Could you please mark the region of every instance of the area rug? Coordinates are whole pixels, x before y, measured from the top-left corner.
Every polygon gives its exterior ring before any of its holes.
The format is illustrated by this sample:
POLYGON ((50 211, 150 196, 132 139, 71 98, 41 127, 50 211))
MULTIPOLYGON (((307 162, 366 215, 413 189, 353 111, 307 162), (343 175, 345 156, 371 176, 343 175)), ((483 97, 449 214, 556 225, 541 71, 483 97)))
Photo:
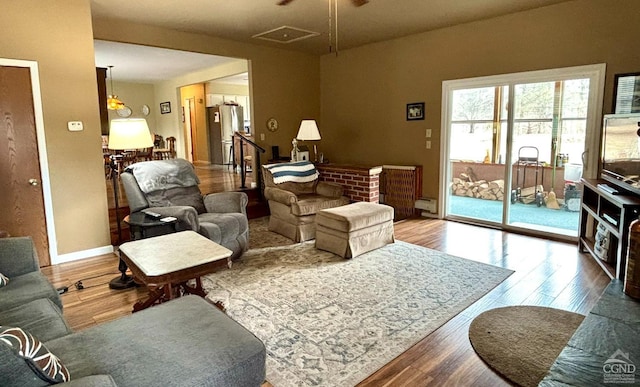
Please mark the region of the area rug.
POLYGON ((293 245, 249 250, 232 268, 203 277, 203 284, 208 293, 207 298, 224 303, 228 315, 243 325, 263 341, 267 349, 267 380, 275 386, 347 386, 356 384, 396 357, 470 305, 508 277, 512 271, 464 259, 403 242, 397 242, 349 260, 315 249, 313 241, 293 245))
POLYGON ((261 248, 292 245, 296 243, 292 240, 274 232, 269 231, 268 228, 269 216, 249 220, 249 245, 251 249, 257 249, 261 248))
POLYGON ((473 347, 480 357, 494 370, 513 382, 521 386, 537 386, 545 376, 560 353, 585 317, 579 314, 552 308, 533 306, 511 306, 487 311, 474 318, 469 329, 469 338, 473 347))

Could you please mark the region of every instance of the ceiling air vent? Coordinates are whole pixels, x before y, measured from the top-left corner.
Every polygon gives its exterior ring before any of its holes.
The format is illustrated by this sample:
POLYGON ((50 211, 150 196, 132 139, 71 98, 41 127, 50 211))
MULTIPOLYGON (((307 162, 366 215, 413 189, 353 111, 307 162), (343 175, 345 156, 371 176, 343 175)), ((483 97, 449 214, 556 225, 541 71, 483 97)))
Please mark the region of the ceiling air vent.
POLYGON ((288 26, 284 26, 251 36, 254 38, 260 39, 286 44, 297 41, 320 35, 320 33, 310 31, 288 26))

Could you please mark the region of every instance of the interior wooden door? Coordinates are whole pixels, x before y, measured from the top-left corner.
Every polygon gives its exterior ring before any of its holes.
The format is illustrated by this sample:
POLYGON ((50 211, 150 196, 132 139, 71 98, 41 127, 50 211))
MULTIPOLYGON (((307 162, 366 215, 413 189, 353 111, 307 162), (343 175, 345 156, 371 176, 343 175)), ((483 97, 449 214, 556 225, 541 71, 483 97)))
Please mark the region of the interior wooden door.
POLYGON ((42 189, 32 90, 30 69, 23 67, 0 66, 0 183, 0 214, 0 230, 6 231, 12 236, 32 236, 40 261, 40 266, 50 266, 49 247, 45 216, 44 198, 42 189))
POLYGON ((188 119, 190 124, 191 145, 192 149, 191 150, 192 158, 193 162, 200 161, 199 152, 198 131, 196 119, 195 114, 195 98, 187 98, 189 115, 188 119))

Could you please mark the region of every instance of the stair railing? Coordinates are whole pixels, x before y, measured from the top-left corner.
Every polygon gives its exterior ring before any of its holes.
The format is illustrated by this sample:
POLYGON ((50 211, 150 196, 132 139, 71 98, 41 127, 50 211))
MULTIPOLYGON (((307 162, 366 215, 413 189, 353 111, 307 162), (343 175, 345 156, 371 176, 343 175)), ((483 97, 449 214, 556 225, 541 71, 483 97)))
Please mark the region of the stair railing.
MULTIPOLYGON (((258 189, 262 186, 262 177, 260 171, 260 155, 257 153, 265 153, 265 149, 260 146, 251 140, 240 133, 235 131, 234 135, 240 142, 239 151, 240 155, 239 159, 240 163, 241 179, 241 188, 246 188, 246 164, 244 158, 244 148, 243 143, 246 143, 252 146, 254 155, 256 162, 256 166, 255 171, 253 171, 258 189)), ((237 165, 234 157, 234 170, 237 165)))

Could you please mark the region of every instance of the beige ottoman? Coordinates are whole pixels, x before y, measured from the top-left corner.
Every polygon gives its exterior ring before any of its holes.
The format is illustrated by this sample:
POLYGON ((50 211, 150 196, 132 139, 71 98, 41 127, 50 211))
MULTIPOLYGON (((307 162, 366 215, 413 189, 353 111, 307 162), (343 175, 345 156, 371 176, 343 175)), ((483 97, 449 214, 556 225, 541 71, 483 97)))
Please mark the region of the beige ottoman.
POLYGON ((346 258, 351 258, 394 242, 394 230, 393 225, 394 209, 389 206, 375 203, 363 202, 358 202, 347 205, 323 210, 316 213, 316 240, 315 245, 317 249, 328 251, 346 258))

